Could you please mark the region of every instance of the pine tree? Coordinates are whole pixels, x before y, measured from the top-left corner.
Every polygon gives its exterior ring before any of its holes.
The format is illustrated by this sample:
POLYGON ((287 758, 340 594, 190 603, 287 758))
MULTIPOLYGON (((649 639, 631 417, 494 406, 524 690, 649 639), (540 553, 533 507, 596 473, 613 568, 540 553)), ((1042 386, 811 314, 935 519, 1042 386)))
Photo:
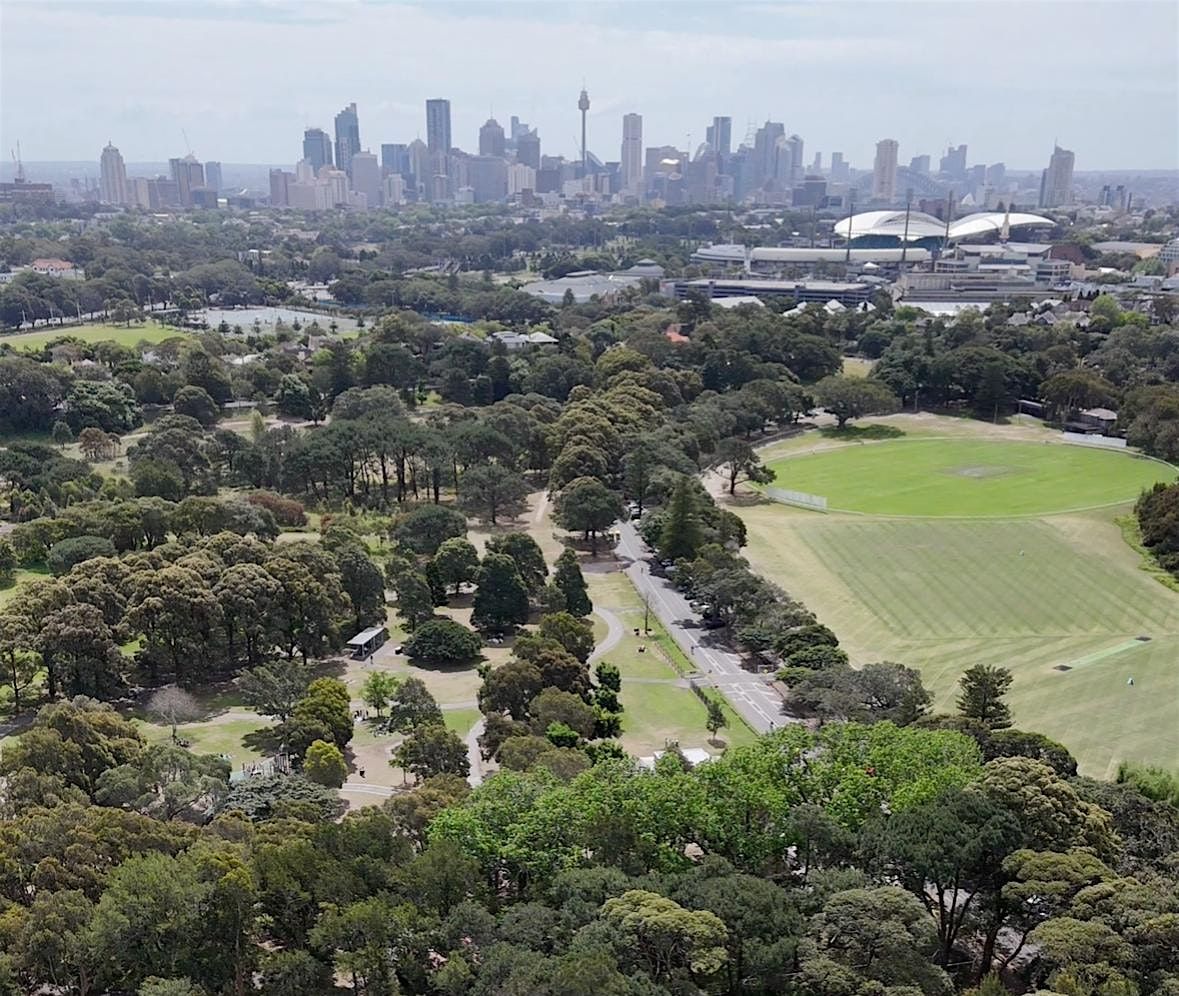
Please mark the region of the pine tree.
POLYGON ((673 561, 694 556, 702 541, 700 523, 692 481, 686 474, 677 481, 670 500, 667 517, 660 535, 658 544, 660 555, 673 561))
POLYGON ((577 556, 572 549, 566 548, 558 558, 553 583, 563 593, 565 600, 565 611, 580 618, 588 615, 592 612, 593 606, 587 592, 587 586, 578 563, 577 556))
POLYGON ((1011 671, 1002 667, 979 664, 969 669, 964 673, 959 682, 962 692, 957 704, 960 713, 965 717, 977 720, 991 729, 1002 729, 1012 726, 1010 708, 1003 699, 1013 680, 1011 671))

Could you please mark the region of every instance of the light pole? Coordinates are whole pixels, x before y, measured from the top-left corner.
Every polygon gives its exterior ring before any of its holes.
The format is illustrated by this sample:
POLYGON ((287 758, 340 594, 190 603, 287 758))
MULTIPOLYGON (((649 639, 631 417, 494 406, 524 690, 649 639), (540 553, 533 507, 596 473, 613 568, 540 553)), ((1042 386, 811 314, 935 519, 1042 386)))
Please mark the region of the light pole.
POLYGON ((852 233, 852 224, 854 216, 855 200, 855 188, 850 189, 850 197, 846 248, 845 255, 845 263, 850 263, 850 256, 852 233))
POLYGON ((905 265, 907 254, 908 236, 913 189, 909 187, 906 192, 906 206, 904 232, 902 243, 901 272, 903 272, 905 265))

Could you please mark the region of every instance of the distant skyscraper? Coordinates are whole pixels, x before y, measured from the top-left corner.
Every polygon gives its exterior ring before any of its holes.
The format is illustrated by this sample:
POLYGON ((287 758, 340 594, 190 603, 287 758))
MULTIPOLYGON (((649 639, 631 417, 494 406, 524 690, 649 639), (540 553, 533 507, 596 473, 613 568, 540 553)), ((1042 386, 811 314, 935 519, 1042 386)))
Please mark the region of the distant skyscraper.
POLYGON ((620 163, 621 185, 625 193, 634 195, 639 193, 642 185, 643 150, 642 143, 642 116, 636 113, 629 113, 623 116, 623 128, 620 163))
POLYGON ((124 161, 118 149, 109 142, 100 155, 100 197, 103 203, 119 205, 128 203, 127 179, 124 161))
POLYGON ((731 132, 732 118, 727 116, 718 116, 713 118, 713 123, 706 128, 706 142, 712 150, 726 157, 731 154, 731 132))
POLYGON ((753 186, 760 187, 768 180, 775 179, 777 172, 777 163, 779 155, 779 141, 785 138, 783 123, 767 121, 756 133, 754 143, 753 174, 753 186))
POLYGON ((579 96, 578 105, 581 116, 581 160, 583 172, 588 169, 587 135, 586 128, 586 116, 590 106, 590 102, 587 91, 583 88, 579 96))
POLYGON ((334 163, 332 151, 332 144, 330 136, 320 128, 309 128, 304 131, 303 148, 303 159, 310 163, 316 173, 324 166, 330 166, 334 163))
POLYGON ((931 157, 928 155, 919 155, 911 159, 909 168, 915 172, 925 174, 929 173, 931 165, 931 157))
POLYGON ((289 206, 289 196, 288 192, 289 184, 295 181, 291 174, 280 169, 271 169, 269 173, 270 196, 269 201, 272 207, 289 206))
POLYGON ((873 199, 891 201, 895 199, 896 193, 896 182, 898 143, 892 139, 884 139, 877 143, 874 163, 872 195, 873 199))
POLYGON ((845 162, 842 152, 833 152, 831 155, 830 175, 832 182, 839 183, 845 182, 849 179, 850 173, 850 168, 849 164, 845 162))
POLYGON ((182 158, 174 158, 169 160, 172 181, 176 184, 176 197, 180 206, 189 207, 193 205, 192 190, 205 187, 204 173, 202 164, 190 153, 182 158))
POLYGON ((493 118, 489 118, 479 130, 479 155, 484 156, 494 156, 502 158, 505 154, 505 132, 501 125, 493 118))
POLYGON ((940 159, 940 172, 951 178, 964 178, 966 173, 967 145, 963 144, 956 147, 951 146, 947 148, 947 153, 940 159))
POLYGON ((382 172, 386 175, 395 174, 404 176, 410 173, 408 158, 408 146, 400 143, 381 144, 381 162, 382 172))
POLYGON ((205 181, 205 186, 215 193, 219 193, 222 188, 222 180, 221 163, 218 161, 207 161, 204 165, 205 181))
POLYGON ((427 145, 430 152, 436 154, 447 154, 452 146, 451 129, 451 116, 450 101, 445 99, 431 99, 426 101, 427 133, 427 145))
POLYGON ((335 166, 351 176, 351 160, 361 147, 357 108, 355 102, 348 105, 335 116, 335 166))
POLYGON ((789 154, 789 168, 788 179, 791 184, 802 182, 804 174, 803 152, 804 144, 803 139, 796 134, 792 134, 784 141, 789 154))
POLYGON ((1063 149, 1056 145, 1048 166, 1042 173, 1039 207, 1050 208, 1068 204, 1071 200, 1075 152, 1063 149))
POLYGON ((535 130, 531 130, 524 134, 518 135, 516 142, 516 149, 517 161, 536 171, 540 168, 541 155, 540 150, 540 140, 538 134, 535 130))
POLYGON ((357 152, 352 155, 351 163, 352 167, 351 189, 365 195, 367 199, 367 206, 371 208, 376 207, 380 203, 381 185, 381 171, 377 156, 368 151, 357 152))

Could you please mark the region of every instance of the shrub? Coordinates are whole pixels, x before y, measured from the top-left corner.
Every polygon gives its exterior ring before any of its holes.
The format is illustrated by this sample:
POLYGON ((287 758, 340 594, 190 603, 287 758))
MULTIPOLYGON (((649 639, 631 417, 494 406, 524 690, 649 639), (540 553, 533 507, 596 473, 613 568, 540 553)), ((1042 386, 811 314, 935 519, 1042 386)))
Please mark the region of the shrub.
POLYGON ((287 498, 270 491, 257 491, 248 495, 246 499, 248 503, 269 510, 278 525, 284 527, 302 527, 306 525, 307 519, 304 506, 296 500, 287 498))
POLYGON ((449 619, 434 619, 421 624, 405 643, 405 653, 412 659, 433 665, 451 665, 471 662, 478 656, 483 642, 476 633, 459 623, 449 619))

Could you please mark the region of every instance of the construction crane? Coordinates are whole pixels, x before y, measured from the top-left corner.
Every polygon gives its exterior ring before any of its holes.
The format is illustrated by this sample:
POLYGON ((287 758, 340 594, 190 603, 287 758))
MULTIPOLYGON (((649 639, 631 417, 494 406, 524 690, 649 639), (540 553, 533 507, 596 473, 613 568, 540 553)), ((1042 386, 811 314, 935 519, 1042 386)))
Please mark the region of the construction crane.
POLYGON ((15 182, 20 183, 25 182, 25 178, 21 156, 20 144, 18 139, 16 147, 11 153, 15 169, 15 174, 14 178, 15 182))
POLYGON ((187 154, 191 156, 193 154, 191 146, 184 128, 181 128, 183 138, 186 146, 187 154))

